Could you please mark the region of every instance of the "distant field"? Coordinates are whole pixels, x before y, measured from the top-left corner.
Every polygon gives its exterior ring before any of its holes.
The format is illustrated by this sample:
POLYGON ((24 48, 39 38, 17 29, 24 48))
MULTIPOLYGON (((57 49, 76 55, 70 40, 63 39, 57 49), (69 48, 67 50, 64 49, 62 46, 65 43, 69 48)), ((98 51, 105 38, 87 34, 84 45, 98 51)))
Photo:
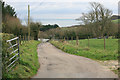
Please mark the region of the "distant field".
POLYGON ((93 59, 98 60, 117 60, 118 52, 118 39, 106 39, 106 48, 104 51, 104 40, 102 39, 91 39, 89 40, 90 44, 89 45, 89 49, 88 46, 88 40, 86 39, 82 40, 79 40, 79 44, 77 47, 75 39, 74 41, 70 41, 65 43, 58 41, 51 41, 51 43, 60 49, 68 53, 77 55, 82 56, 93 59))
POLYGON ((117 20, 111 20, 115 23, 116 23, 120 22, 120 19, 115 19, 117 20))

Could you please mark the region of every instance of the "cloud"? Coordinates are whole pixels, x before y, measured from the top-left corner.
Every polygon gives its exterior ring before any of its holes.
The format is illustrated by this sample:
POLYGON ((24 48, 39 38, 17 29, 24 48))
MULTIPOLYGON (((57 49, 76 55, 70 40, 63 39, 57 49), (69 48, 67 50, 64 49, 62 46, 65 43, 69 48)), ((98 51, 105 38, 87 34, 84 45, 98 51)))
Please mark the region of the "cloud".
POLYGON ((20 11, 22 12, 27 11, 27 5, 30 4, 30 6, 31 10, 35 12, 42 11, 46 12, 46 10, 50 11, 50 10, 54 12, 55 12, 55 9, 57 13, 58 10, 61 10, 65 11, 63 10, 71 9, 71 11, 82 9, 80 10, 82 11, 86 10, 89 6, 89 4, 87 3, 92 2, 94 1, 99 2, 105 6, 106 7, 113 10, 114 11, 115 9, 115 12, 118 8, 118 7, 117 3, 118 5, 118 0, 113 0, 115 1, 111 0, 12 0, 14 1, 8 0, 3 0, 6 2, 16 8, 16 9, 19 13, 20 11))
POLYGON ((48 2, 94 2, 92 1, 97 2, 108 2, 113 3, 114 2, 118 2, 120 0, 113 0, 115 1, 111 0, 11 0, 13 1, 9 0, 4 0, 2 1, 11 2, 43 2, 41 1, 48 2))
POLYGON ((37 14, 30 16, 34 19, 74 19, 79 18, 77 17, 82 15, 80 14, 42 14, 38 15, 40 14, 37 14))
POLYGON ((118 0, 2 0, 4 1, 8 4, 9 4, 14 7, 17 13, 19 18, 23 20, 24 19, 26 18, 27 20, 27 10, 28 12, 27 7, 29 3, 30 7, 30 10, 31 16, 34 20, 47 19, 73 19, 77 18, 81 16, 81 13, 87 13, 90 5, 89 6, 89 2, 99 2, 105 6, 107 8, 113 11, 113 14, 117 14, 118 12, 118 0))

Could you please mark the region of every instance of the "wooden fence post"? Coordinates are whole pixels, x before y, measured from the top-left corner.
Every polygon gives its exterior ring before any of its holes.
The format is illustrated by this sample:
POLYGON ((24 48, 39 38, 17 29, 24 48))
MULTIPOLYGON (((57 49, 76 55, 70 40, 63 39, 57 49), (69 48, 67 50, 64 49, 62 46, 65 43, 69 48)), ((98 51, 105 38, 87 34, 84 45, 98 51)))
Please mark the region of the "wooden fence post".
POLYGON ((88 49, 89 47, 89 35, 88 37, 88 49))
POLYGON ((78 43, 78 36, 76 36, 76 45, 80 45, 78 43))
POLYGON ((21 44, 21 34, 20 37, 19 41, 20 39, 20 46, 21 44))
POLYGON ((73 36, 71 36, 71 43, 73 43, 73 36))
POLYGON ((104 51, 106 47, 105 39, 105 35, 104 37, 104 51))

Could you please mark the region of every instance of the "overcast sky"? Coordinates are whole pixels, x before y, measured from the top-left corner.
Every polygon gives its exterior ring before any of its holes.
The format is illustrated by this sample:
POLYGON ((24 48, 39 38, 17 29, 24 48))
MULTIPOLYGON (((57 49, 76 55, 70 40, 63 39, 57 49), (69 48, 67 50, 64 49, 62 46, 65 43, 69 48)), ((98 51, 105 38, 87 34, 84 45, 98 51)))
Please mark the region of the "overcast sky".
POLYGON ((31 17, 33 20, 44 19, 75 19, 81 16, 81 13, 87 13, 89 10, 89 6, 90 8, 89 2, 99 2, 105 6, 103 7, 105 7, 113 11, 113 14, 117 14, 118 12, 118 1, 120 0, 12 0, 14 1, 10 0, 2 0, 4 1, 8 4, 9 4, 14 7, 17 13, 18 17, 22 20, 27 19, 27 7, 29 3, 30 7, 30 11, 31 17))

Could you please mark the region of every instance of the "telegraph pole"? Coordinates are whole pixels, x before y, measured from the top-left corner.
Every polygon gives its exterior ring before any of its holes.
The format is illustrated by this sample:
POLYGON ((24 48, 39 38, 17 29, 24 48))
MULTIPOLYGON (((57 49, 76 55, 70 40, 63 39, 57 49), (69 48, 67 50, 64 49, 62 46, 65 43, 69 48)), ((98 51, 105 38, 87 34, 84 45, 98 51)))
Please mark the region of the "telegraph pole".
POLYGON ((28 40, 30 40, 30 6, 28 4, 28 40))

